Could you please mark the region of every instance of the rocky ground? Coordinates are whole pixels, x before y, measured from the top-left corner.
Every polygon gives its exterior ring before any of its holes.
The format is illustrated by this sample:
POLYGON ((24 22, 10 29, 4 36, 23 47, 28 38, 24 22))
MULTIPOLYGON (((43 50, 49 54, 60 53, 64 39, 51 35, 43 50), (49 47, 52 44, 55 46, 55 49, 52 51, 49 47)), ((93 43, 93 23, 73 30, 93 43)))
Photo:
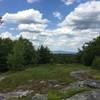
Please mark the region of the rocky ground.
MULTIPOLYGON (((90 91, 85 91, 81 93, 76 94, 68 98, 61 99, 64 100, 100 100, 100 80, 97 80, 92 77, 89 75, 87 74, 89 73, 83 70, 78 70, 80 71, 74 71, 70 73, 70 76, 75 78, 79 80, 75 82, 70 84, 62 83, 64 82, 60 83, 59 81, 55 80, 45 80, 47 81, 43 80, 37 81, 29 80, 29 82, 33 82, 33 83, 32 87, 31 85, 27 86, 22 86, 18 87, 15 91, 4 93, 0 93, 0 100, 15 100, 13 99, 9 99, 12 98, 23 98, 21 97, 26 96, 32 94, 34 95, 32 96, 31 100, 48 100, 48 94, 46 92, 51 89, 55 89, 61 92, 61 93, 65 91, 67 91, 71 88, 75 89, 78 88, 88 88, 89 90, 90 91), (26 89, 23 87, 27 87, 26 89), (41 92, 38 92, 39 91, 41 92)), ((0 81, 5 78, 6 77, 2 77, 1 76, 0 81)), ((20 99, 15 99, 18 100, 22 100, 20 99)))
POLYGON ((77 94, 71 97, 72 98, 65 99, 68 100, 100 100, 100 80, 96 80, 89 76, 88 75, 86 72, 82 71, 78 71, 76 72, 72 72, 71 75, 72 76, 77 78, 80 79, 80 80, 74 83, 72 83, 73 88, 74 87, 78 87, 76 88, 81 87, 87 87, 91 89, 91 91, 86 92, 77 94))

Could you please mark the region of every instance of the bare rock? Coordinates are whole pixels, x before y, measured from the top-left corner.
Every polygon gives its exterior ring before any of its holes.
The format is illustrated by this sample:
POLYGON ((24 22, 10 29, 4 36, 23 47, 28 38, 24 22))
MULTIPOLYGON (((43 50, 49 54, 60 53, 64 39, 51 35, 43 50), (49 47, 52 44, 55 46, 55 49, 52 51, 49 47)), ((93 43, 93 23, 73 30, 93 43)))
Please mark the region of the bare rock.
POLYGON ((91 91, 83 93, 77 94, 71 97, 72 98, 65 99, 68 100, 100 100, 100 90, 94 90, 96 91, 91 91))
POLYGON ((73 83, 70 84, 71 87, 79 88, 80 87, 87 87, 91 88, 100 89, 100 80, 85 80, 83 81, 77 81, 73 83))
POLYGON ((88 80, 84 81, 84 86, 90 87, 91 88, 95 88, 100 89, 100 80, 88 80))
POLYGON ((82 80, 87 79, 90 77, 87 72, 88 71, 81 70, 79 71, 74 71, 70 73, 70 77, 71 76, 78 79, 82 80))

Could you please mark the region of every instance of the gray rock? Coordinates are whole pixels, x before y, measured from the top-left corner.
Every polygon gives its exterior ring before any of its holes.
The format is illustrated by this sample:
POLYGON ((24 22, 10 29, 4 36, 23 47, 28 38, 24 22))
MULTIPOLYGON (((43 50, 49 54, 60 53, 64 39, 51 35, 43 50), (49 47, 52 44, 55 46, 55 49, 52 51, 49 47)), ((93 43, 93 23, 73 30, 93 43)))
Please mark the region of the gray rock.
POLYGON ((35 94, 32 98, 32 100, 47 100, 47 94, 35 94))
POLYGON ((56 80, 48 80, 48 83, 54 85, 58 84, 58 81, 56 80))
POLYGON ((84 82, 84 86, 86 86, 92 88, 100 88, 100 80, 87 80, 85 81, 84 82))
POLYGON ((77 94, 70 98, 66 99, 67 100, 100 100, 100 90, 94 90, 96 91, 91 91, 83 93, 77 94))
POLYGON ((81 79, 88 78, 87 72, 83 70, 79 70, 81 71, 74 71, 70 73, 70 77, 71 76, 75 78, 81 79))
POLYGON ((5 100, 5 97, 4 96, 0 96, 0 100, 5 100))
POLYGON ((6 95, 2 93, 0 93, 0 100, 6 100, 6 95))
POLYGON ((82 81, 78 81, 70 84, 71 87, 79 88, 80 87, 86 87, 93 88, 100 89, 100 80, 86 80, 82 81))
POLYGON ((75 82, 70 84, 70 87, 77 88, 85 87, 84 86, 84 81, 77 81, 75 82))
POLYGON ((47 84, 48 82, 48 87, 53 87, 59 83, 57 80, 48 80, 47 84))
POLYGON ((8 100, 10 98, 14 98, 12 97, 16 98, 20 98, 24 96, 26 96, 32 93, 34 91, 32 90, 28 90, 24 91, 21 90, 12 92, 4 93, 0 93, 0 100, 8 100))

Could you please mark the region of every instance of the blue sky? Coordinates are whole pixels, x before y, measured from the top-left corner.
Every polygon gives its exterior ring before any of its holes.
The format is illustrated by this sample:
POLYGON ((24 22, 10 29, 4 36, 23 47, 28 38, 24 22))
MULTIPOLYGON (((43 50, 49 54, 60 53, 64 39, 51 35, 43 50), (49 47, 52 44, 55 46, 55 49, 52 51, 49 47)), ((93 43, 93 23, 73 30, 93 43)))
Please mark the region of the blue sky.
POLYGON ((42 44, 48 46, 51 50, 56 51, 65 51, 76 52, 77 50, 77 48, 81 48, 81 47, 84 43, 89 41, 98 36, 100 32, 100 1, 98 0, 0 0, 0 14, 2 17, 4 22, 0 27, 0 37, 5 38, 9 37, 9 38, 13 39, 17 39, 18 37, 23 36, 23 38, 26 38, 30 40, 36 47, 40 46, 42 44))
MULTIPOLYGON (((39 0, 39 1, 37 0, 37 2, 29 3, 28 4, 27 0, 2 0, 2 2, 0 4, 0 15, 2 15, 6 13, 7 12, 11 13, 15 13, 22 10, 33 9, 39 10, 42 14, 43 12, 43 16, 48 19, 55 22, 56 20, 57 22, 56 17, 55 19, 52 15, 53 11, 60 11, 58 12, 62 13, 63 17, 70 13, 73 9, 74 11, 75 6, 76 8, 79 3, 77 2, 76 2, 71 5, 66 6, 62 1, 63 0, 39 0)), ((85 0, 81 0, 83 1, 85 0)))

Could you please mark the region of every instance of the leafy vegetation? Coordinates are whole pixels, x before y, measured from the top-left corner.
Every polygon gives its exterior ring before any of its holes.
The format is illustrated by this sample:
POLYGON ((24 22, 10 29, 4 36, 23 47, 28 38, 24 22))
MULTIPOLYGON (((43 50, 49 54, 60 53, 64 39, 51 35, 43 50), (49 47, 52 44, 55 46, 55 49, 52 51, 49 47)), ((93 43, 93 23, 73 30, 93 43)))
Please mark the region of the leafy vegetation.
MULTIPOLYGON (((99 59, 95 57, 98 57, 96 56, 100 57, 100 36, 95 39, 89 42, 84 44, 82 48, 82 50, 79 50, 78 55, 78 57, 77 57, 80 63, 83 63, 84 65, 91 66, 93 62, 95 64, 93 64, 95 68, 98 68, 100 66, 96 66, 95 62, 96 63, 97 63, 99 59), (98 59, 98 60, 97 61, 97 59, 98 59)), ((99 65, 100 65, 100 63, 96 64, 99 65)))
POLYGON ((4 72, 10 70, 18 71, 19 70, 25 69, 27 65, 37 64, 41 64, 50 63, 51 57, 51 55, 50 51, 47 47, 41 46, 37 51, 34 47, 30 41, 26 39, 24 39, 21 37, 17 40, 13 41, 9 39, 0 39, 0 72, 4 72))
POLYGON ((18 70, 22 69, 23 66, 28 65, 33 63, 35 61, 31 61, 34 60, 32 58, 34 57, 35 59, 35 54, 34 56, 35 52, 34 47, 33 48, 32 43, 25 39, 19 38, 19 40, 14 41, 14 45, 13 48, 12 53, 8 55, 8 61, 9 69, 12 70, 18 70))
POLYGON ((41 46, 38 50, 37 53, 38 51, 38 62, 39 64, 43 64, 50 63, 51 59, 51 53, 49 49, 49 48, 41 46))
POLYGON ((93 68, 95 68, 100 69, 100 57, 95 57, 92 64, 93 68))
POLYGON ((6 65, 8 65, 7 60, 8 55, 12 52, 13 43, 12 42, 10 39, 0 39, 0 72, 3 72, 8 70, 8 66, 6 65))

